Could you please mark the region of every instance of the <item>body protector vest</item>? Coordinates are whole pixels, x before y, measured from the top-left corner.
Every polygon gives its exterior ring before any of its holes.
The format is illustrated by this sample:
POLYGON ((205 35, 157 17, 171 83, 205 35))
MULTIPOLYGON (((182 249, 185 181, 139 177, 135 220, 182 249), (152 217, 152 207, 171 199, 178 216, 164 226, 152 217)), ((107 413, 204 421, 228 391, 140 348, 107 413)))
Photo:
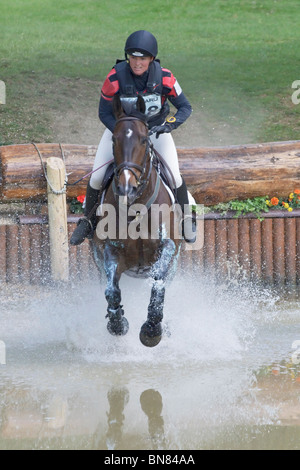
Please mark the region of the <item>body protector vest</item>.
POLYGON ((157 125, 161 125, 165 120, 170 110, 169 106, 166 100, 162 100, 163 83, 162 82, 162 70, 158 61, 154 60, 149 66, 149 71, 148 78, 145 89, 141 91, 137 90, 134 78, 126 61, 119 61, 114 67, 116 71, 119 84, 119 90, 121 102, 125 112, 130 110, 132 106, 136 103, 138 93, 142 96, 145 102, 146 108, 145 114, 146 114, 149 128, 157 125))

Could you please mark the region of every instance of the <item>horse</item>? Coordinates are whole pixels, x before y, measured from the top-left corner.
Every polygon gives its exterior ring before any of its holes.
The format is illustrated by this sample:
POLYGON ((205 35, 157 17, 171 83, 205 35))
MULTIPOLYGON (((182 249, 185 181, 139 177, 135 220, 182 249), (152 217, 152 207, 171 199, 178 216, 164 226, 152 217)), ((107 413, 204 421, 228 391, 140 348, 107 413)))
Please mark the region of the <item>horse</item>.
POLYGON ((131 113, 125 112, 120 98, 116 95, 113 101, 113 106, 116 123, 112 138, 114 160, 112 177, 107 189, 103 192, 96 220, 97 226, 91 241, 96 264, 100 271, 104 267, 106 278, 105 296, 107 303, 107 329, 113 335, 124 335, 128 332, 129 324, 121 304, 121 292, 119 284, 122 273, 135 277, 152 278, 152 286, 147 318, 141 327, 139 337, 143 345, 149 347, 157 346, 162 337, 162 325, 166 283, 174 276, 182 242, 182 237, 179 230, 182 214, 167 184, 163 181, 160 169, 161 162, 153 147, 149 138, 144 99, 139 95, 131 113), (108 220, 113 227, 104 233, 108 226, 108 220), (161 207, 170 209, 161 211, 161 207), (109 219, 109 209, 112 215, 109 219), (155 206, 157 211, 153 212, 155 206))

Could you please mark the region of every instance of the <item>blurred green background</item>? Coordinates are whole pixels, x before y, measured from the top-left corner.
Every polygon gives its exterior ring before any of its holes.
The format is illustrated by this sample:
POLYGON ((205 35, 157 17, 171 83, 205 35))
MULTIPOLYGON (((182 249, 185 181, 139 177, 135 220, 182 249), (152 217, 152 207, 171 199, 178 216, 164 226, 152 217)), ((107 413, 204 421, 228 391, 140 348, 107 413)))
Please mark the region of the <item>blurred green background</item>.
POLYGON ((212 146, 300 139, 300 106, 292 103, 292 82, 300 80, 299 57, 300 30, 299 26, 300 10, 299 0, 165 0, 123 1, 85 0, 0 0, 0 80, 5 81, 7 92, 6 105, 0 105, 0 144, 31 142, 55 142, 59 141, 92 144, 98 142, 102 131, 97 115, 101 84, 117 58, 124 58, 124 44, 129 34, 138 29, 148 29, 158 38, 160 62, 174 73, 193 107, 194 115, 173 135, 179 146, 212 146))

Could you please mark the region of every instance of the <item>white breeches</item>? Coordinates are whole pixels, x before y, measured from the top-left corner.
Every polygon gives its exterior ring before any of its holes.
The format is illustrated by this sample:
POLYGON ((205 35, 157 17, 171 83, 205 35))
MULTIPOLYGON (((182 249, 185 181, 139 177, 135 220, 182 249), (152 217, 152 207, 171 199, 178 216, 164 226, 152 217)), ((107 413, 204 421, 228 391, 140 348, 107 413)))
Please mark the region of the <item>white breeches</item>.
MULTIPOLYGON (((94 163, 93 171, 102 165, 105 165, 101 168, 93 173, 90 180, 90 184, 93 189, 100 190, 101 186, 107 167, 106 163, 113 159, 112 142, 112 133, 107 128, 104 132, 98 147, 94 163)), ((179 167, 176 147, 173 139, 170 133, 165 133, 160 135, 158 139, 156 139, 156 134, 151 135, 150 139, 154 147, 164 159, 171 170, 173 174, 177 188, 181 186, 182 182, 179 167)))

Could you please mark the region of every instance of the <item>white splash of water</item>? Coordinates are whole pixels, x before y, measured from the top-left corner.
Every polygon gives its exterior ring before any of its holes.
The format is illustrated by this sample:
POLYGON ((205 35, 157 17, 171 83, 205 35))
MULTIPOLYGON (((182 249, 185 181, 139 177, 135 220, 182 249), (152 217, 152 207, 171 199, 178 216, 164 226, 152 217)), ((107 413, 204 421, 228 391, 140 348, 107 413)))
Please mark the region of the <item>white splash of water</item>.
POLYGON ((186 273, 184 277, 179 275, 167 286, 164 311, 164 335, 160 344, 154 348, 146 348, 139 342, 139 329, 146 319, 151 287, 150 280, 141 280, 129 278, 125 276, 121 279, 122 303, 131 328, 125 337, 111 337, 106 328, 107 321, 105 318, 107 306, 103 289, 97 281, 81 286, 73 285, 59 291, 43 289, 34 296, 16 301, 12 312, 10 307, 2 312, 2 319, 0 327, 0 339, 15 343, 19 341, 26 347, 45 342, 65 342, 70 351, 75 350, 81 352, 85 360, 102 363, 123 362, 139 363, 144 362, 203 362, 220 360, 229 361, 239 358, 247 349, 255 337, 256 325, 261 317, 261 305, 268 306, 263 312, 271 311, 275 315, 273 308, 274 296, 267 297, 266 292, 259 292, 249 286, 240 286, 231 290, 227 285, 221 285, 197 275, 186 273))

